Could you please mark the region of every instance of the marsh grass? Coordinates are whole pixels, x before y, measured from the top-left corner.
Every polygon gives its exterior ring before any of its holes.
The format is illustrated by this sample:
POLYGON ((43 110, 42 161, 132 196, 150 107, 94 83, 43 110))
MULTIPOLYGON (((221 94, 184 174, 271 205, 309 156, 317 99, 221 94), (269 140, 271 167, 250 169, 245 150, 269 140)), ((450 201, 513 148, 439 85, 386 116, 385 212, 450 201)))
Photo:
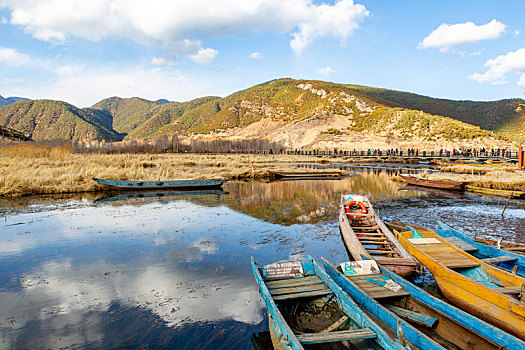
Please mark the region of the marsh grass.
POLYGON ((468 181, 471 186, 499 189, 515 190, 525 185, 525 172, 516 170, 509 168, 484 168, 485 172, 471 173, 431 173, 426 175, 426 178, 434 180, 444 180, 446 179, 454 181, 468 181))
POLYGON ((192 154, 95 154, 73 153, 71 148, 62 146, 54 147, 27 145, 18 145, 0 148, 0 196, 18 196, 34 194, 55 194, 102 191, 104 187, 94 182, 91 177, 107 178, 117 180, 151 180, 224 178, 231 179, 263 179, 268 178, 269 171, 290 171, 299 162, 312 162, 312 157, 280 155, 278 158, 270 155, 231 154, 222 155, 192 154), (252 160, 254 167, 252 172, 252 160))

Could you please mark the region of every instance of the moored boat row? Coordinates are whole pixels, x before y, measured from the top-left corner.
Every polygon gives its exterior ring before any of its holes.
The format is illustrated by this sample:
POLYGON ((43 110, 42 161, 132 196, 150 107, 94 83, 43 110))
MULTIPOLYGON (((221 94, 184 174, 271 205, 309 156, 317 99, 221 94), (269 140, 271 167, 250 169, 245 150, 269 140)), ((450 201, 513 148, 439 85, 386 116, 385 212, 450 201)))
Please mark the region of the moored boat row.
POLYGON ((525 349, 525 278, 521 277, 524 261, 510 252, 487 246, 441 223, 436 231, 427 231, 420 227, 407 229, 404 223, 383 224, 366 195, 349 194, 342 196, 339 217, 341 235, 351 261, 335 266, 323 258, 323 271, 310 256, 306 262, 281 262, 265 266, 256 265, 252 258, 252 268, 269 313, 270 331, 274 348, 302 349, 304 345, 325 343, 336 346, 329 348, 418 349, 525 349), (416 261, 430 271, 445 297, 464 311, 430 295, 394 272, 408 276, 416 272, 416 261), (287 273, 283 265, 289 265, 287 273))

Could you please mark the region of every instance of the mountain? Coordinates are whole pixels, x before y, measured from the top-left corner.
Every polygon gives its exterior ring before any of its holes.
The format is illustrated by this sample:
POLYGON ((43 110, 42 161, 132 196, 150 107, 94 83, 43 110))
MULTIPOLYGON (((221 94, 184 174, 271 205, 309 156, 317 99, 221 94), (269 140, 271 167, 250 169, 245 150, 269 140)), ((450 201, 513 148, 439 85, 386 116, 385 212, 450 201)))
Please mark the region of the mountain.
POLYGON ((26 98, 18 97, 11 97, 5 98, 0 95, 0 107, 2 107, 19 101, 26 100, 27 100, 26 98))
POLYGON ((112 117, 112 125, 114 130, 120 133, 127 133, 136 128, 156 114, 159 109, 162 108, 163 104, 136 97, 130 98, 111 97, 107 99, 103 100, 92 106, 92 109, 99 110, 109 113, 112 117))
POLYGON ((117 141, 123 138, 122 136, 109 127, 109 120, 110 116, 99 111, 92 111, 89 109, 80 109, 65 102, 48 100, 24 100, 5 106, 0 109, 0 126, 7 127, 23 133, 35 140, 96 140, 117 141))
POLYGON ((507 137, 525 141, 525 118, 524 114, 515 112, 518 103, 525 103, 524 99, 507 99, 487 102, 479 101, 462 101, 432 98, 416 94, 385 89, 354 85, 345 85, 350 89, 361 92, 374 99, 378 102, 389 106, 409 108, 415 110, 420 110, 430 114, 445 116, 478 126, 483 129, 495 131, 507 137))
POLYGON ((170 101, 166 99, 159 99, 154 102, 156 102, 162 104, 164 104, 173 102, 175 101, 170 101))
POLYGON ((520 99, 485 102, 443 100, 397 91, 311 80, 277 79, 236 92, 223 98, 212 96, 198 98, 187 102, 151 101, 136 97, 130 98, 112 97, 101 101, 89 108, 80 109, 61 101, 22 101, 0 108, 0 125, 12 128, 27 134, 35 139, 94 140, 148 139, 176 134, 194 137, 242 139, 265 138, 291 148, 310 147, 354 147, 356 143, 364 142, 382 147, 405 142, 449 143, 453 141, 492 140, 497 144, 497 138, 525 140, 525 118, 513 111, 520 99))

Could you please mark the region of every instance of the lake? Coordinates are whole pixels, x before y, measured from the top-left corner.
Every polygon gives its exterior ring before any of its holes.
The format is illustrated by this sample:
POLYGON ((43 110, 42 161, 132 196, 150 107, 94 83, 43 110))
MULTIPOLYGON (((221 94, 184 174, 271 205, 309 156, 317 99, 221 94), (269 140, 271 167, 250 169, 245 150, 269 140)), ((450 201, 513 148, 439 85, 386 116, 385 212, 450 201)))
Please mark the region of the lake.
MULTIPOLYGON (((216 192, 196 195, 132 196, 113 193, 55 197, 28 197, 20 199, 0 199, 0 348, 32 349, 39 348, 97 349, 104 348, 253 349, 252 336, 268 330, 266 311, 250 268, 250 256, 262 265, 280 260, 304 258, 308 253, 318 260, 322 256, 335 263, 349 260, 339 233, 337 217, 339 195, 348 192, 367 194, 385 222, 396 219, 433 227, 438 219, 471 235, 500 238, 525 243, 525 202, 512 201, 502 217, 505 200, 469 194, 437 193, 412 188, 399 190, 402 185, 392 181, 389 172, 360 172, 358 176, 337 180, 314 180, 243 183, 239 181, 223 185, 224 193, 216 192)), ((416 278, 416 284, 438 293, 430 275, 416 278)))

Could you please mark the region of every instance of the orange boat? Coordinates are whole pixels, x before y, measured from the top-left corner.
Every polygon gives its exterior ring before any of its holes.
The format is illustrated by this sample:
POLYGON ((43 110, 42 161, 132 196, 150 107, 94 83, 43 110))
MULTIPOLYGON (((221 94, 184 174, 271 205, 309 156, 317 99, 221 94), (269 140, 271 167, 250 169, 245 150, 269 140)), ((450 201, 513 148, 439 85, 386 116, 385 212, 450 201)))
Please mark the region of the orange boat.
POLYGON ((490 323, 520 338, 525 340, 525 279, 511 273, 490 265, 458 248, 433 232, 425 231, 414 231, 395 232, 401 244, 432 273, 440 289, 447 299, 465 310, 490 323))

